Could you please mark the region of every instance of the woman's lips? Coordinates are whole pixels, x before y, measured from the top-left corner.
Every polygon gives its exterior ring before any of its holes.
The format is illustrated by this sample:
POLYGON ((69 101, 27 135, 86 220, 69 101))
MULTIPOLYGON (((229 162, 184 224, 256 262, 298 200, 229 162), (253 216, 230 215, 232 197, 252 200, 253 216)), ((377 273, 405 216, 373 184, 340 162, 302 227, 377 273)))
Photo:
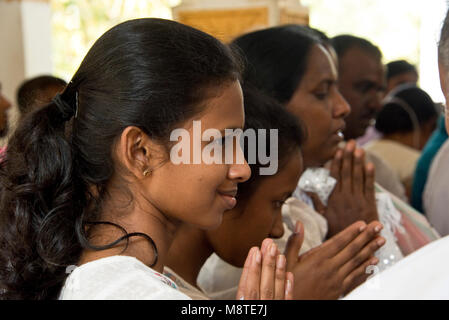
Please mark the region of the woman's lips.
POLYGON ((236 206, 237 202, 236 198, 237 190, 233 190, 229 191, 218 191, 218 193, 224 201, 227 211, 232 209, 236 206))
POLYGON ((333 135, 338 142, 344 141, 344 138, 343 129, 339 130, 337 130, 333 135))

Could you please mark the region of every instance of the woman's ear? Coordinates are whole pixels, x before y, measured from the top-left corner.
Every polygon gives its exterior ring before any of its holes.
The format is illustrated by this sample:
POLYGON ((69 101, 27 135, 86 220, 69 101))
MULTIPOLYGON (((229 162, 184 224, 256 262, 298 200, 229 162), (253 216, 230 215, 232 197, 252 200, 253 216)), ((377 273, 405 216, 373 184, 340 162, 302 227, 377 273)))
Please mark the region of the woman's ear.
POLYGON ((116 153, 121 165, 137 178, 141 178, 147 176, 151 171, 151 159, 150 150, 153 143, 149 137, 140 129, 131 125, 123 131, 116 146, 116 153))

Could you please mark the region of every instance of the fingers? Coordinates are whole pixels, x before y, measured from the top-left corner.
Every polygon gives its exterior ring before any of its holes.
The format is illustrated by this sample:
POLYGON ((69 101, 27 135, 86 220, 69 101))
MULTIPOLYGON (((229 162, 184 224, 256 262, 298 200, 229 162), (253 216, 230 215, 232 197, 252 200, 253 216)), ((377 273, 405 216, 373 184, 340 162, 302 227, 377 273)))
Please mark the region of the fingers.
POLYGON ((276 259, 276 263, 275 284, 275 290, 274 299, 277 300, 283 300, 285 297, 287 292, 286 281, 289 281, 286 277, 286 259, 284 255, 278 255, 276 259))
POLYGON ((340 270, 345 278, 361 265, 363 264, 373 256, 377 250, 378 250, 385 244, 385 240, 383 237, 377 236, 370 242, 355 256, 346 263, 340 270))
POLYGON ((337 266, 342 266, 350 260, 355 258, 358 254, 365 246, 367 244, 376 237, 377 237, 380 231, 383 227, 380 222, 374 221, 367 226, 365 231, 360 234, 343 249, 337 254, 335 256, 333 259, 337 266))
POLYGON ((365 181, 364 188, 365 198, 370 202, 374 202, 375 204, 375 166, 371 163, 367 163, 365 166, 365 181))
POLYGON ((295 231, 289 238, 286 245, 285 251, 285 255, 287 262, 287 267, 286 265, 287 270, 292 270, 296 264, 300 250, 302 246, 304 238, 304 226, 300 221, 296 221, 295 231))
POLYGON ((354 158, 353 175, 352 192, 355 194, 363 195, 363 194, 365 187, 364 174, 365 176, 365 165, 364 167, 365 158, 363 149, 362 149, 357 148, 354 152, 354 158))
POLYGON ((268 238, 267 238, 263 240, 260 251, 261 251, 263 257, 266 253, 266 251, 273 241, 272 239, 268 238))
POLYGON ((344 279, 343 284, 343 292, 345 295, 347 294, 367 280, 372 274, 368 272, 368 268, 372 268, 378 264, 379 260, 375 257, 371 257, 344 279))
POLYGON ((350 193, 352 190, 352 180, 353 158, 353 154, 356 147, 356 143, 353 139, 346 144, 343 154, 343 157, 341 169, 341 186, 342 190, 348 190, 350 193))
POLYGON ((292 272, 287 272, 286 275, 285 294, 285 300, 293 300, 293 292, 294 280, 294 276, 292 272))
POLYGON ((282 300, 288 297, 292 300, 293 280, 293 275, 286 271, 286 259, 284 255, 279 255, 279 251, 276 244, 271 239, 267 239, 263 242, 265 253, 263 256, 261 251, 256 247, 251 248, 244 265, 237 292, 236 299, 241 300, 274 300, 282 300))
MULTIPOLYGON (((340 173, 342 161, 343 153, 344 152, 340 149, 338 149, 331 163, 330 170, 330 176, 331 176, 337 180, 338 183, 339 182, 341 178, 340 173)), ((338 187, 339 189, 339 184, 337 183, 336 189, 338 187)))
POLYGON ((244 265, 237 292, 236 299, 241 300, 254 300, 259 299, 260 282, 261 270, 261 253, 257 247, 254 247, 250 250, 244 265))
POLYGON ((363 221, 358 221, 346 228, 342 231, 325 242, 319 247, 321 252, 324 254, 323 258, 332 258, 340 252, 345 248, 365 230, 367 226, 363 221))
MULTIPOLYGON (((276 265, 276 259, 277 247, 275 243, 271 242, 270 246, 268 247, 264 256, 263 255, 262 268, 262 273, 260 287, 261 288, 260 295, 260 300, 273 300, 275 293, 275 279, 277 274, 276 265)), ((285 270, 283 276, 282 281, 284 281, 285 277, 285 270)), ((282 298, 284 294, 284 289, 282 287, 282 298)))

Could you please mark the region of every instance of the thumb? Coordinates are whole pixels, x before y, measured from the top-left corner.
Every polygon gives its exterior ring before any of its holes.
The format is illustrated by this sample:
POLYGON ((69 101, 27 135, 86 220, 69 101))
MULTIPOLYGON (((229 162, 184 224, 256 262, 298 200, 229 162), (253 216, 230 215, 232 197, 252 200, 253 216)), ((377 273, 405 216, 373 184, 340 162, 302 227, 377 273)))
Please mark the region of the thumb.
POLYGON ((313 203, 315 211, 319 213, 324 216, 326 212, 326 207, 321 201, 316 193, 312 192, 307 192, 307 194, 311 199, 313 203))
POLYGON ((287 261, 287 265, 286 267, 287 271, 292 270, 296 264, 298 260, 299 253, 303 243, 304 239, 304 226, 300 221, 296 221, 295 231, 289 238, 286 245, 285 252, 285 256, 287 261))

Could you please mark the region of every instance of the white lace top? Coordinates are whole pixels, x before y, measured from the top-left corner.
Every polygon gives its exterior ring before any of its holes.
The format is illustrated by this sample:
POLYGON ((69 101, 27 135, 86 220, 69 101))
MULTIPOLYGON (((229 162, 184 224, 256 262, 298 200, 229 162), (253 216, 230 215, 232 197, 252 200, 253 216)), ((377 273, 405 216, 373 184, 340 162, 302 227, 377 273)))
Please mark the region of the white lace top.
POLYGON ((60 293, 59 299, 66 300, 189 300, 190 298, 178 290, 176 284, 168 278, 150 268, 134 257, 126 256, 113 256, 86 263, 78 267, 68 268, 68 272, 70 272, 60 293))

